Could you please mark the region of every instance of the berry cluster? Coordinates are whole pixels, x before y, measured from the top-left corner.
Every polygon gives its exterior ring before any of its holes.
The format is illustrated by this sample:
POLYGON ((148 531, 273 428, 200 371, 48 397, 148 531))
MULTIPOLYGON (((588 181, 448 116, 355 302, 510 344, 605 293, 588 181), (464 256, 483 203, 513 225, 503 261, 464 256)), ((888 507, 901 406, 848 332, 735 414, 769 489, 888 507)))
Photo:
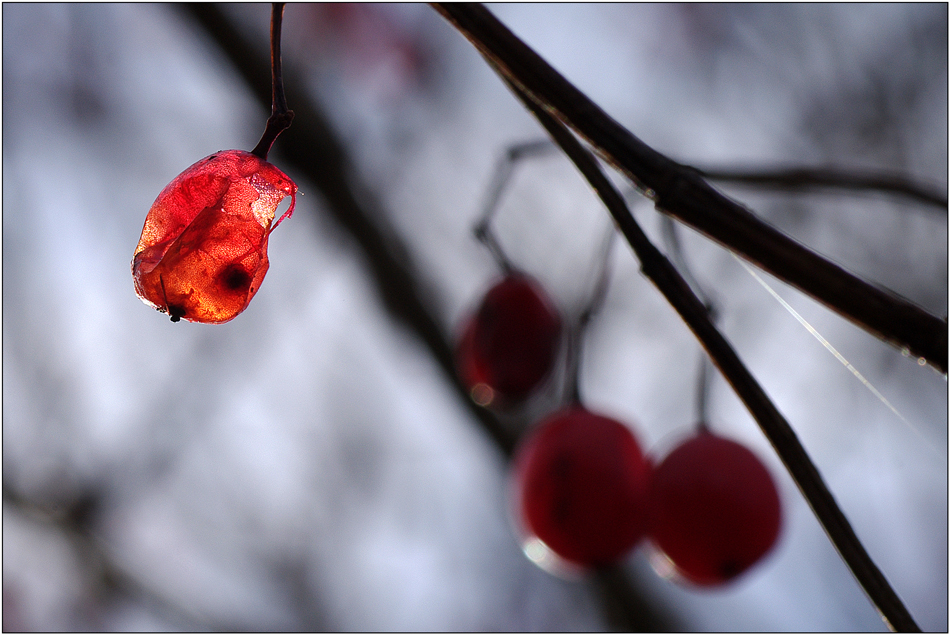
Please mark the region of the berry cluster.
MULTIPOLYGON (((734 579, 761 559, 775 545, 781 525, 781 508, 775 484, 765 466, 744 446, 711 433, 704 426, 657 463, 644 453, 629 426, 575 403, 546 417, 532 428, 517 450, 513 464, 512 501, 526 555, 545 569, 569 574, 586 571, 618 561, 646 537, 656 550, 654 566, 660 574, 704 586, 717 585, 734 579)), ((508 275, 487 293, 482 304, 464 326, 457 350, 459 372, 476 402, 493 407, 523 400, 549 376, 556 361, 563 320, 538 283, 521 273, 508 275)))

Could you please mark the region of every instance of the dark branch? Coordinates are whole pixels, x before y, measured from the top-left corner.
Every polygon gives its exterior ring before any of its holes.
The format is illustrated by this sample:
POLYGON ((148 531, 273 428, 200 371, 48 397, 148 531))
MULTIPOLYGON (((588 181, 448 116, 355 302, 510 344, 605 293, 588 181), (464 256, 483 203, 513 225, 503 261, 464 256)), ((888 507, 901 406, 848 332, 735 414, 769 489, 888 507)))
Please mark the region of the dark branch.
POLYGON ((730 345, 714 325, 703 303, 665 256, 652 244, 629 211, 623 198, 603 172, 595 159, 564 125, 543 109, 518 87, 509 82, 511 88, 583 174, 608 209, 640 261, 642 273, 653 282, 693 331, 717 366, 756 420, 782 460, 839 552, 872 601, 890 625, 902 631, 920 631, 919 627, 866 551, 789 424, 773 404, 730 345))
POLYGON ((585 138, 596 152, 630 178, 633 183, 656 202, 657 208, 694 228, 828 306, 872 334, 926 360, 941 372, 947 373, 947 323, 900 297, 863 281, 776 230, 708 185, 695 170, 683 166, 650 148, 603 111, 504 26, 484 6, 467 4, 436 4, 436 8, 472 42, 501 75, 518 87, 533 101, 585 138))

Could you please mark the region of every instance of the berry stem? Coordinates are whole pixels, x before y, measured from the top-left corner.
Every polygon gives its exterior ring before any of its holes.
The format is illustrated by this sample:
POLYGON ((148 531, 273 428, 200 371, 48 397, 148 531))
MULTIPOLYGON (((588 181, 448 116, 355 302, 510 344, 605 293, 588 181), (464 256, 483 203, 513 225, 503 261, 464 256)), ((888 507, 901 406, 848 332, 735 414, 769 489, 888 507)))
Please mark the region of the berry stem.
MULTIPOLYGON (((705 307, 711 322, 715 323, 717 317, 714 303, 698 282, 686 260, 678 234, 677 228, 672 218, 664 215, 661 219, 661 224, 670 259, 694 292, 700 299, 705 307)), ((699 431, 708 431, 708 385, 709 357, 701 354, 697 378, 696 405, 699 431)))
POLYGON ((698 423, 697 427, 700 432, 709 431, 708 400, 708 373, 709 361, 707 355, 702 355, 700 360, 697 381, 696 406, 698 423))
POLYGON ((546 139, 539 141, 533 141, 517 144, 508 148, 504 156, 499 159, 482 213, 478 221, 473 228, 473 232, 476 238, 487 247, 499 266, 506 275, 510 273, 516 269, 502 247, 491 226, 492 221, 497 210, 500 199, 510 180, 515 164, 523 158, 554 152, 558 147, 546 139))
POLYGON ((566 392, 568 401, 577 404, 581 404, 580 377, 580 369, 583 337, 587 328, 604 304, 609 284, 610 272, 609 262, 616 234, 616 227, 612 223, 605 237, 600 268, 593 292, 587 304, 579 315, 576 327, 569 334, 567 348, 567 388, 566 392))
POLYGON ((287 105, 282 74, 281 51, 281 41, 282 17, 285 3, 272 3, 271 24, 270 36, 271 40, 272 101, 272 114, 268 119, 261 139, 251 153, 265 160, 273 144, 279 135, 291 125, 294 115, 293 111, 289 110, 287 105))

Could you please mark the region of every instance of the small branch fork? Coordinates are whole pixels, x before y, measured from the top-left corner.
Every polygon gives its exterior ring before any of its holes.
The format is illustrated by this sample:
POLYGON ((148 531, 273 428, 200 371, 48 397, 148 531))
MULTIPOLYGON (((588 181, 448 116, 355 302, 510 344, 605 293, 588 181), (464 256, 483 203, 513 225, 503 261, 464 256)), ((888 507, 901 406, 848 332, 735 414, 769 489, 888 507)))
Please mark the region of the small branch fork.
MULTIPOLYGON (((596 160, 553 113, 566 117, 535 91, 530 89, 503 64, 490 46, 460 23, 478 25, 477 29, 496 45, 501 38, 509 48, 515 43, 525 57, 531 55, 534 66, 543 65, 548 78, 557 73, 481 6, 437 5, 437 9, 473 42, 525 106, 536 118, 582 173, 608 209, 640 261, 642 273, 655 284, 692 330, 716 365, 752 414, 784 463, 844 560, 890 628, 900 631, 920 631, 919 627, 866 551, 789 424, 773 404, 731 346, 714 325, 705 306, 670 262, 649 240, 628 209, 622 197, 602 171, 596 160)), ((709 198, 714 193, 707 185, 699 200, 704 206, 721 204, 709 198)), ((648 179, 634 181, 639 184, 668 180, 670 175, 652 174, 648 179)), ((669 160, 643 145, 647 154, 652 153, 672 165, 669 160)), ((680 193, 679 202, 696 193, 687 188, 687 194, 680 193)), ((591 110, 602 112, 585 98, 591 110)), ((620 128, 624 134, 635 140, 630 133, 620 128)))
POLYGON ((475 45, 499 74, 590 143, 595 152, 627 176, 663 212, 687 224, 770 273, 801 290, 874 335, 926 361, 942 373, 947 373, 948 323, 900 297, 856 277, 759 220, 754 214, 716 191, 705 182, 698 171, 675 162, 642 142, 582 93, 496 19, 486 8, 477 4, 435 4, 435 8, 475 45))
POLYGON ((271 26, 270 34, 271 40, 272 101, 272 113, 267 121, 264 133, 257 145, 251 152, 262 159, 266 160, 271 147, 281 133, 291 126, 294 116, 294 112, 288 109, 284 89, 281 64, 281 41, 282 17, 285 3, 272 3, 271 26))

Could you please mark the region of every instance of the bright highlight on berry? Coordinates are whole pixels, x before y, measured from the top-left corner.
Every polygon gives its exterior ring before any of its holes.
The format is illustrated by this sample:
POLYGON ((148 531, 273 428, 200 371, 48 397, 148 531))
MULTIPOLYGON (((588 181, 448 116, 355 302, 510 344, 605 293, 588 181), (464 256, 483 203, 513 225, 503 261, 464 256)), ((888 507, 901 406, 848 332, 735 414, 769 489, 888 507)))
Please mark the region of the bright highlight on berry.
POLYGON ((781 527, 781 510, 778 492, 767 469, 752 452, 740 444, 704 430, 675 448, 654 470, 650 494, 650 540, 669 561, 656 567, 660 573, 671 563, 676 574, 694 584, 706 586, 722 584, 734 579, 765 556, 775 544, 781 527))
POLYGON ((189 167, 163 189, 149 211, 131 264, 136 293, 146 303, 170 315, 172 321, 183 319, 194 322, 221 323, 229 321, 245 309, 258 290, 269 266, 267 245, 270 232, 293 212, 297 187, 292 180, 271 164, 251 153, 238 150, 227 150, 211 155, 189 167), (273 223, 278 205, 287 196, 291 197, 290 206, 277 222, 273 223))
POLYGON ((505 277, 488 291, 477 311, 465 325, 456 350, 457 365, 461 379, 469 389, 474 400, 482 405, 497 403, 497 399, 522 399, 541 384, 554 365, 561 333, 561 318, 553 303, 537 282, 523 274, 513 273, 505 277))
POLYGON ((651 466, 630 429, 616 420, 593 413, 579 406, 571 406, 544 419, 518 449, 514 461, 513 502, 522 533, 525 553, 540 566, 555 573, 575 572, 612 563, 630 551, 644 535, 647 527, 647 502, 651 466))

